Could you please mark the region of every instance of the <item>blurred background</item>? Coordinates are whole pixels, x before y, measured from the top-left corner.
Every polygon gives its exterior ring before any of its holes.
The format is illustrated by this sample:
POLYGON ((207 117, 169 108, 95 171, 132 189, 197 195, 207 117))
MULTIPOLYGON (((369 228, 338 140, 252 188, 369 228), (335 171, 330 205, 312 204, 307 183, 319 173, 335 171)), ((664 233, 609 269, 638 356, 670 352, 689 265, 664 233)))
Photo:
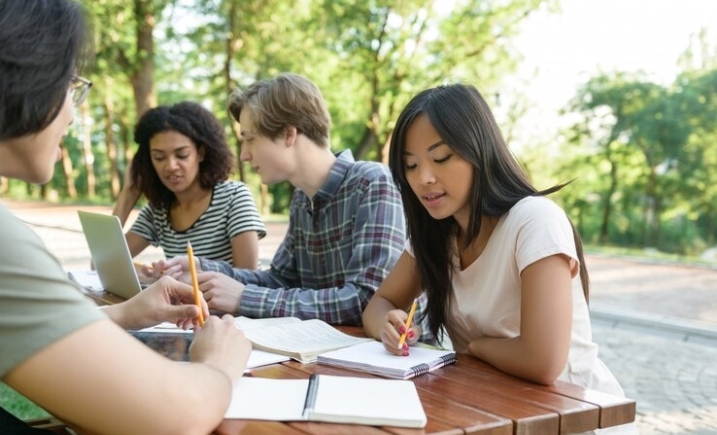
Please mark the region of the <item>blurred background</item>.
MULTIPOLYGON (((221 119, 234 150, 241 146, 236 125, 231 123, 226 112, 227 95, 235 88, 286 71, 304 75, 321 87, 333 120, 332 147, 335 151, 351 148, 357 159, 385 161, 394 121, 405 104, 417 91, 443 83, 462 82, 474 84, 491 104, 507 141, 538 189, 575 180, 552 197, 566 209, 590 249, 638 253, 717 263, 717 118, 717 3, 710 0, 203 0, 81 0, 93 25, 94 54, 81 73, 95 82, 88 100, 77 112, 53 180, 43 187, 0 178, 0 195, 6 198, 85 204, 112 204, 121 189, 126 166, 135 149, 132 133, 137 116, 155 105, 191 100, 202 103, 221 119)), ((291 192, 289 183, 264 187, 250 168, 239 165, 235 177, 248 183, 264 216, 285 215, 291 192)))

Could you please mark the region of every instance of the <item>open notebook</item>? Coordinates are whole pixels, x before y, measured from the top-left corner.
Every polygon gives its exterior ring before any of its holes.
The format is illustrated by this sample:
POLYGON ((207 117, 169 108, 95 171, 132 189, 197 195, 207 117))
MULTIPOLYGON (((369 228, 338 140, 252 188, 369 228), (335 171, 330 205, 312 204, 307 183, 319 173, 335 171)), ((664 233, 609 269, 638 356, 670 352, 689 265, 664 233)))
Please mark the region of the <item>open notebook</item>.
POLYGON ((443 350, 416 346, 410 347, 408 356, 398 356, 388 353, 381 342, 371 341, 325 353, 318 355, 318 363, 367 372, 385 377, 401 379, 409 379, 455 362, 457 357, 453 350, 443 350))
POLYGON ((427 419, 415 386, 412 381, 321 375, 314 374, 308 379, 273 379, 250 377, 243 377, 235 382, 231 401, 224 418, 233 419, 251 419, 281 421, 313 421, 413 428, 425 428, 427 419))

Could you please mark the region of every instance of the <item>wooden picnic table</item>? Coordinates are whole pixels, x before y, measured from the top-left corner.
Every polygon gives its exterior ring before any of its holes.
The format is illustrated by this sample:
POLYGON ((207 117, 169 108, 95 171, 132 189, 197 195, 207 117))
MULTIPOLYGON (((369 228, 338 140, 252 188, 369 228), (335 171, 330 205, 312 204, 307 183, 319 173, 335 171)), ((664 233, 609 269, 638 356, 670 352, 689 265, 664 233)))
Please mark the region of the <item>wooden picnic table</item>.
MULTIPOLYGON (((427 426, 423 429, 412 429, 311 422, 284 422, 249 420, 225 420, 215 433, 223 435, 258 434, 309 434, 316 435, 339 434, 399 434, 403 435, 420 434, 533 435, 563 435, 579 433, 633 422, 635 418, 636 401, 588 389, 562 381, 557 381, 551 386, 540 385, 511 376, 471 356, 459 354, 456 363, 413 378, 427 416, 427 426)), ((304 364, 294 361, 252 369, 247 376, 281 379, 308 378, 312 373, 350 376, 375 377, 371 374, 312 363, 304 364)), ((175 360, 186 359, 190 337, 167 334, 166 337, 154 336, 148 344, 159 352, 175 360)), ((120 299, 110 294, 96 294, 92 297, 100 304, 115 303, 120 299)), ((337 327, 341 332, 364 337, 363 329, 359 327, 337 327)))

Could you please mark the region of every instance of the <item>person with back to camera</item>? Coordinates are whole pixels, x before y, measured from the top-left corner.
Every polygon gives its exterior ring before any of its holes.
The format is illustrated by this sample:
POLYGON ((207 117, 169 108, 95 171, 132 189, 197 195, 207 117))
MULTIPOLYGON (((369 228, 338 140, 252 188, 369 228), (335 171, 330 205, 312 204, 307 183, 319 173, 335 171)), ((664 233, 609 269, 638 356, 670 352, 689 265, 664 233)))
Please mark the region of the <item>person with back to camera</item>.
MULTIPOLYGON (((408 355, 421 326, 411 326, 412 338, 399 349, 399 339, 406 329, 407 307, 425 290, 427 297, 426 318, 436 337, 444 326, 455 350, 474 356, 509 374, 541 384, 550 384, 558 379, 623 397, 623 392, 615 378, 597 356, 598 346, 593 343, 588 308, 588 277, 580 238, 563 210, 544 196, 561 189, 563 184, 539 192, 530 184, 523 170, 506 145, 488 105, 473 86, 451 84, 426 90, 416 95, 400 114, 391 140, 389 165, 401 193, 407 220, 409 240, 406 250, 362 313, 366 334, 381 340, 388 351, 397 355, 408 355)), ((628 433, 637 432, 633 423, 610 430, 628 433)))
MULTIPOLYGON (((232 382, 242 376, 251 347, 230 317, 209 316, 204 325, 196 330, 189 352, 191 363, 179 364, 160 355, 122 329, 138 329, 169 320, 185 328, 194 323, 201 309, 206 316, 209 310, 203 301, 200 308, 193 304, 192 287, 166 276, 135 297, 123 303, 98 309, 66 276, 59 262, 30 229, 0 203, 0 313, 0 380, 83 434, 207 434, 221 424, 232 394, 232 382)), ((46 183, 51 179, 55 163, 61 156, 60 143, 73 119, 73 107, 83 102, 92 83, 77 75, 85 49, 85 21, 79 4, 70 0, 2 0, 0 4, 0 175, 32 183, 46 183)), ((32 428, 0 408, 0 426, 3 434, 50 433, 32 428)))
MULTIPOLYGON (((243 141, 240 159, 250 163, 266 185, 286 181, 296 187, 290 205, 288 231, 273 259, 269 270, 261 271, 233 268, 228 263, 197 259, 199 286, 210 308, 224 312, 256 318, 291 316, 307 319, 317 318, 335 325, 360 325, 362 310, 399 256, 405 243, 405 222, 398 192, 387 167, 377 162, 355 161, 349 149, 334 155, 330 148, 330 116, 320 91, 312 82, 297 74, 283 73, 273 78, 259 81, 231 95, 228 107, 232 117, 240 123, 243 141)), ((186 257, 179 257, 163 265, 171 276, 186 275, 188 264, 186 257)))
POLYGON ((253 269, 258 268, 258 240, 265 236, 266 231, 255 204, 252 194, 244 183, 227 180, 234 166, 234 158, 227 144, 222 125, 210 111, 194 102, 182 102, 171 106, 159 106, 144 113, 135 127, 134 137, 139 146, 131 164, 125 187, 120 194, 113 213, 119 217, 123 225, 140 196, 144 195, 150 201, 141 211, 125 237, 132 256, 136 256, 150 244, 161 247, 167 258, 186 254, 187 242, 191 242, 195 255, 225 261, 238 267, 253 269))

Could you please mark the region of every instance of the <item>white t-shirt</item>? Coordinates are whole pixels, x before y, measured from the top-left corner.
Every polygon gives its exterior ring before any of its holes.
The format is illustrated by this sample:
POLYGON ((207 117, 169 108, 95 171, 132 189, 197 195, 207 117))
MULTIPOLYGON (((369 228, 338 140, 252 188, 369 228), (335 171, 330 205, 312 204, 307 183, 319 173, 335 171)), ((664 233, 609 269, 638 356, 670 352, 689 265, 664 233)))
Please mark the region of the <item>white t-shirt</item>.
POLYGON ((573 277, 572 295, 573 303, 573 321, 568 361, 559 378, 574 384, 620 396, 624 395, 617 381, 604 364, 597 358, 598 346, 593 342, 588 308, 579 280, 579 265, 571 226, 563 210, 549 199, 539 196, 523 198, 500 218, 482 254, 464 270, 460 270, 459 256, 454 257, 456 267, 452 279, 454 292, 451 311, 452 326, 446 329, 456 351, 465 352, 469 342, 484 336, 511 338, 520 335, 521 272, 528 266, 551 255, 563 254, 570 258, 570 264, 573 277))

